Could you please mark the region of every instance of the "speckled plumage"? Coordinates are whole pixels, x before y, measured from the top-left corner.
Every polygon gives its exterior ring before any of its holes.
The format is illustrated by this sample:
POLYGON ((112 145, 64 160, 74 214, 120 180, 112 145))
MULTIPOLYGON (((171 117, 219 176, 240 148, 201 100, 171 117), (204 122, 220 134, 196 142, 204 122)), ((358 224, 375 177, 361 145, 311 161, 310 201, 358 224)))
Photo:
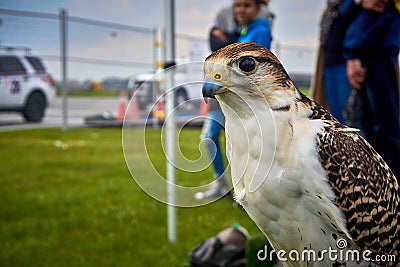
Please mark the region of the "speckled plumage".
MULTIPOLYGON (((400 255, 400 223, 399 188, 395 178, 388 166, 373 148, 356 132, 347 132, 347 127, 339 124, 334 120, 330 120, 328 124, 318 136, 318 152, 320 156, 320 160, 327 174, 329 183, 335 194, 335 203, 344 213, 349 233, 357 245, 363 250, 369 249, 377 255, 400 255)), ((315 104, 313 108, 318 108, 315 104)))
MULTIPOLYGON (((342 238, 348 242, 348 250, 355 249, 360 251, 371 250, 371 257, 378 255, 395 255, 400 260, 400 229, 399 188, 396 179, 385 162, 369 144, 362 138, 356 130, 340 124, 329 112, 299 92, 276 57, 266 49, 253 43, 234 44, 215 52, 206 59, 205 76, 225 87, 215 93, 226 117, 227 150, 232 166, 232 176, 236 197, 259 227, 268 237, 275 249, 302 249, 310 247, 319 250, 335 245, 335 240, 342 238), (253 71, 244 73, 238 66, 238 62, 245 57, 250 57, 256 60, 257 68, 253 71), (250 189, 252 179, 256 176, 266 179, 253 193, 250 189), (260 110, 263 104, 269 107, 271 115, 265 110, 260 110), (245 133, 249 141, 243 143, 245 133), (276 144, 270 140, 275 134, 276 144), (267 160, 271 160, 271 165, 264 164, 267 160), (242 131, 238 125, 243 125, 242 131), (272 125, 276 128, 271 130, 272 125)), ((289 266, 359 266, 367 266, 372 263, 362 261, 349 263, 337 261, 326 261, 318 263, 289 262, 283 262, 289 266)), ((394 262, 379 262, 383 266, 395 266, 394 262)))

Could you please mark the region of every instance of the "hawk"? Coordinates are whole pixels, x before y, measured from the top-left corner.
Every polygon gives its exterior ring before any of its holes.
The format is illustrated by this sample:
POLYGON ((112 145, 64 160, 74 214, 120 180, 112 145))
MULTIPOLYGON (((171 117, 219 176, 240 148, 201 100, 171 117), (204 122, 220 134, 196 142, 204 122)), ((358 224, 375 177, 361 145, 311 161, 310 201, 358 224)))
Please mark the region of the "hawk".
POLYGON ((267 49, 254 43, 236 43, 220 49, 207 57, 204 66, 205 80, 202 91, 204 97, 214 97, 219 101, 226 120, 227 151, 236 200, 241 204, 251 218, 266 236, 275 250, 279 252, 285 266, 397 266, 400 258, 400 235, 399 188, 396 178, 382 158, 355 129, 341 124, 327 111, 298 90, 276 56, 267 49))

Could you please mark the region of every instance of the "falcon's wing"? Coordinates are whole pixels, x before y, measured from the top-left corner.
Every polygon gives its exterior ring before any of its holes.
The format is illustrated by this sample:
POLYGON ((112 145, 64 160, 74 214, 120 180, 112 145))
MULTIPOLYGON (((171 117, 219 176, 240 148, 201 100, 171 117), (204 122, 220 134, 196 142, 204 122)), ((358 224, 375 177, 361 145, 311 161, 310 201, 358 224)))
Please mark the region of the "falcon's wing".
POLYGON ((330 114, 317 104, 313 103, 312 108, 313 112, 311 119, 326 119, 327 125, 317 138, 320 161, 327 175, 328 181, 335 194, 335 203, 343 212, 345 216, 349 233, 357 245, 364 251, 368 249, 378 255, 400 255, 400 209, 399 204, 400 200, 398 184, 394 175, 379 154, 369 145, 367 141, 356 132, 337 122, 330 114))

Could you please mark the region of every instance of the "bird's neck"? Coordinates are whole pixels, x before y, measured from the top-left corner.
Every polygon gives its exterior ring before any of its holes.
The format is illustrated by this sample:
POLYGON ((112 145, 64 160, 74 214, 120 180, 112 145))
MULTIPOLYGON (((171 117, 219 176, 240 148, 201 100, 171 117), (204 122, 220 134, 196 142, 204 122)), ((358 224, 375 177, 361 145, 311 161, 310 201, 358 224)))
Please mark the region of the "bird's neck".
POLYGON ((299 92, 294 85, 288 88, 277 90, 263 90, 264 97, 271 108, 271 109, 276 110, 288 108, 294 103, 298 101, 301 97, 300 93, 299 92))

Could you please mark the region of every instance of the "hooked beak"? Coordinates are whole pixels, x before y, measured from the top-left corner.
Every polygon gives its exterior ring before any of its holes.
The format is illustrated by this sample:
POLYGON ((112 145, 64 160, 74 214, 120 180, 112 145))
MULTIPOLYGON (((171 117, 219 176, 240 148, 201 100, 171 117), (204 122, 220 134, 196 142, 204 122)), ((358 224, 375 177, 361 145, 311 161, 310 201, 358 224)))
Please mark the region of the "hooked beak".
POLYGON ((215 95, 226 91, 225 85, 221 83, 216 82, 210 78, 208 77, 207 77, 204 82, 202 88, 202 94, 206 103, 208 102, 207 99, 208 98, 215 98, 215 95))

